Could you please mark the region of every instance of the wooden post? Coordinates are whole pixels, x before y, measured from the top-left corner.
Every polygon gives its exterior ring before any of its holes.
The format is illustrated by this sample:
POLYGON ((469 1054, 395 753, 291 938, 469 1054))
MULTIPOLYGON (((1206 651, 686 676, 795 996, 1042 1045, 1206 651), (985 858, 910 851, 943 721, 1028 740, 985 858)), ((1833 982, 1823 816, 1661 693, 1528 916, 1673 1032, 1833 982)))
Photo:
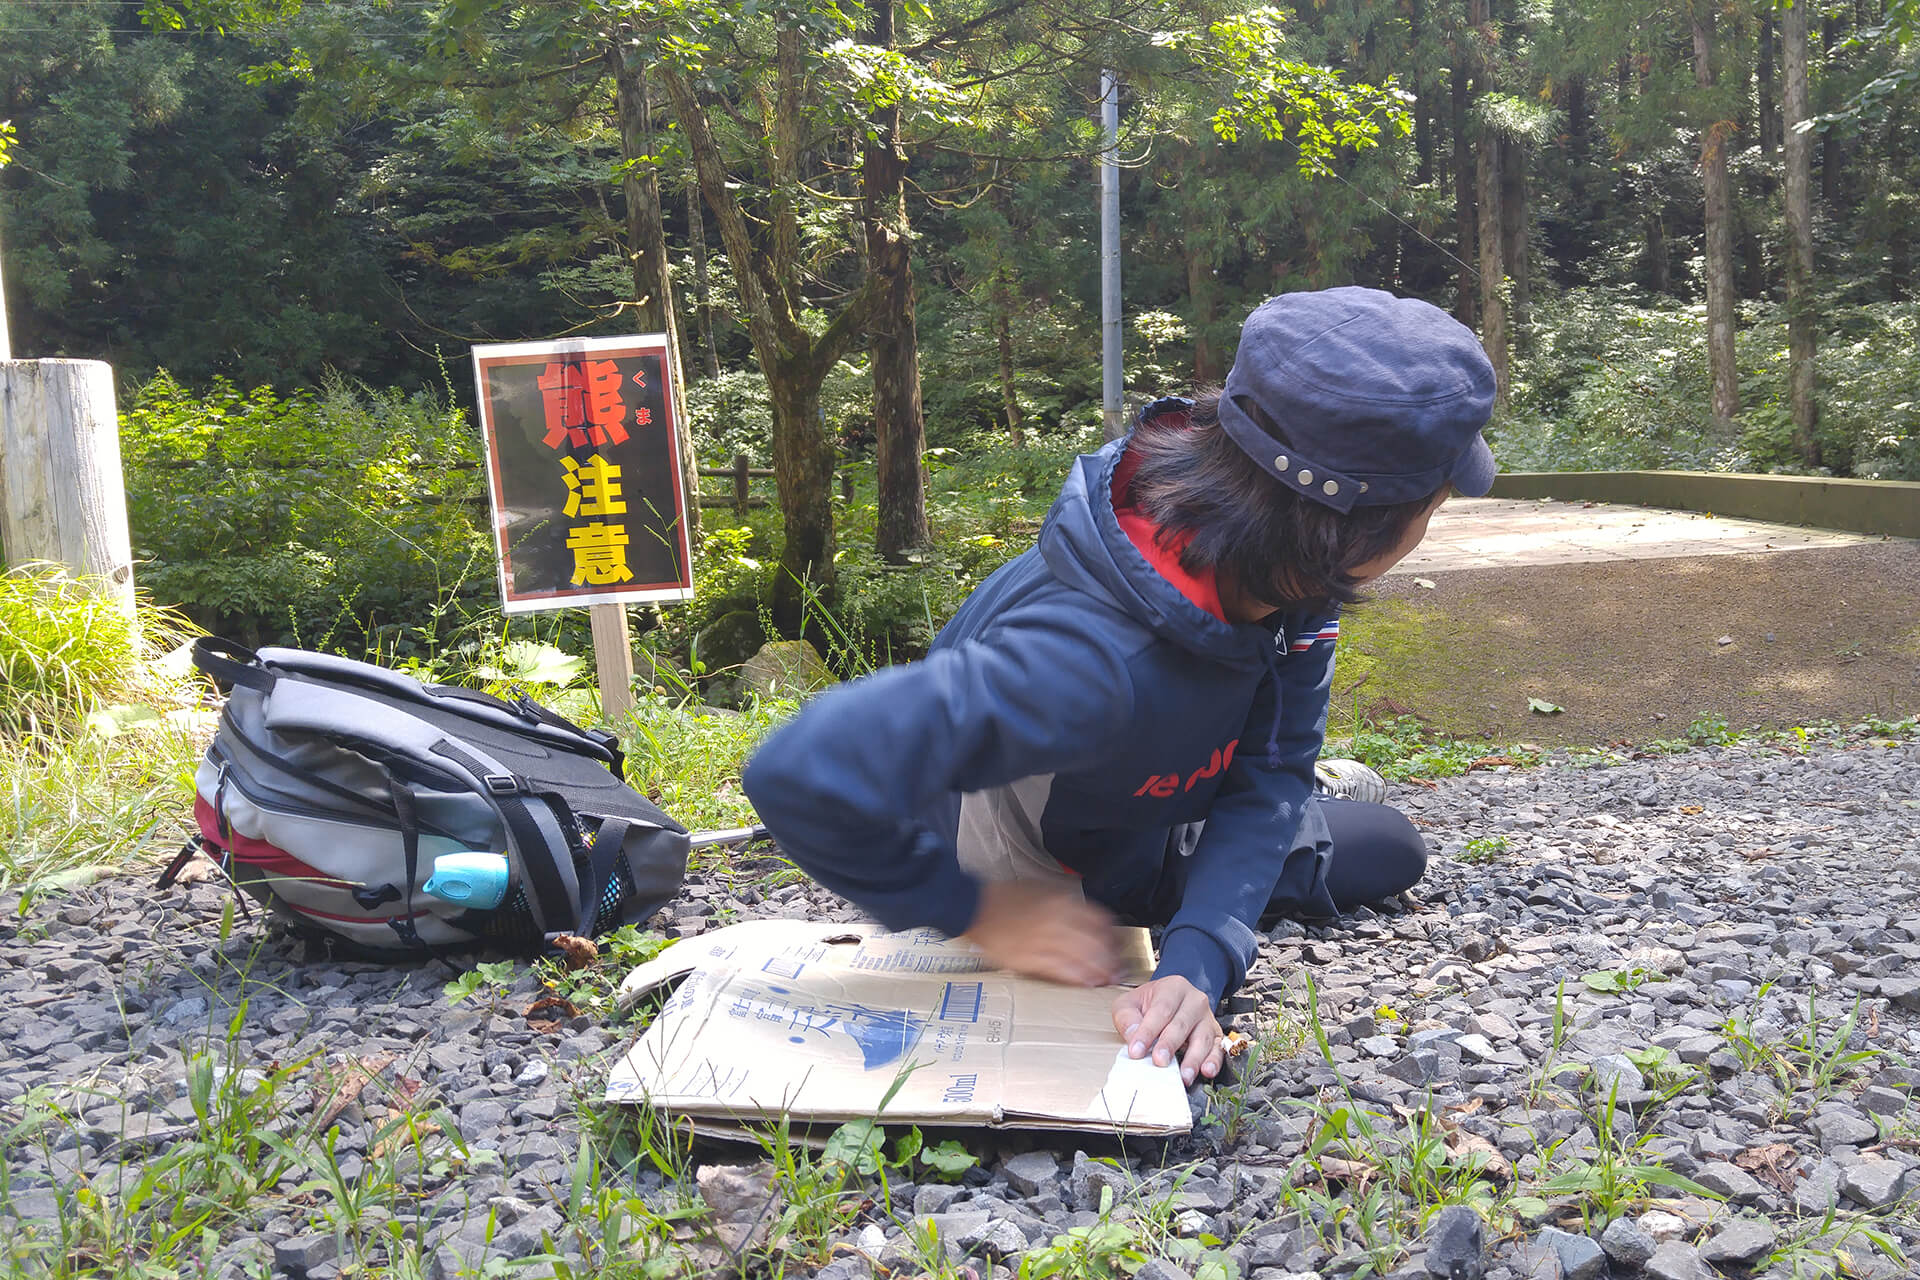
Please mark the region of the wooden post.
POLYGON ((633 711, 632 681, 634 670, 627 616, 623 605, 611 603, 590 605, 592 640, 601 695, 603 720, 610 726, 617 726, 626 720, 633 711))
POLYGON ((733 463, 733 474, 736 512, 744 516, 749 509, 749 499, 750 459, 746 453, 736 453, 733 463))
POLYGON ((130 619, 134 613, 134 583, 111 366, 99 361, 46 359, 0 362, 0 552, 14 565, 36 560, 53 562, 103 586, 130 619))

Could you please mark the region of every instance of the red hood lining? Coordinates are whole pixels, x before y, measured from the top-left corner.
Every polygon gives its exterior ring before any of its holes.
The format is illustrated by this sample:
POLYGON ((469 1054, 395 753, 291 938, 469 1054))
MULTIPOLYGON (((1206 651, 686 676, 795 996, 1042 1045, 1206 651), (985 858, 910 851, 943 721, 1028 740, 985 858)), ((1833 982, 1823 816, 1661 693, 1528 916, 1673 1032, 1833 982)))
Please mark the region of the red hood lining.
POLYGON ((1120 526, 1134 546, 1151 566, 1197 608, 1222 621, 1226 621, 1215 572, 1209 568, 1197 574, 1188 572, 1180 563, 1180 557, 1191 540, 1191 534, 1176 534, 1162 541, 1159 529, 1132 501, 1131 486, 1140 458, 1128 452, 1123 454, 1115 471, 1112 487, 1112 502, 1120 526))

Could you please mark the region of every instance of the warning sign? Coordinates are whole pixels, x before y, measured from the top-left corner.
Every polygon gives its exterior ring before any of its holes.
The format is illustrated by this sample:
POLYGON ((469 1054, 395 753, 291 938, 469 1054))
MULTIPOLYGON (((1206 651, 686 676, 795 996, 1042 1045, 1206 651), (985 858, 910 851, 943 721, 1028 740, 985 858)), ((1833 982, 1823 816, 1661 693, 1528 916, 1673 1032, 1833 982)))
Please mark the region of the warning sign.
POLYGON ((680 458, 664 334, 629 337, 482 345, 473 349, 480 418, 486 449, 492 518, 505 610, 511 613, 603 603, 691 599, 691 559, 682 478, 687 459, 680 458))

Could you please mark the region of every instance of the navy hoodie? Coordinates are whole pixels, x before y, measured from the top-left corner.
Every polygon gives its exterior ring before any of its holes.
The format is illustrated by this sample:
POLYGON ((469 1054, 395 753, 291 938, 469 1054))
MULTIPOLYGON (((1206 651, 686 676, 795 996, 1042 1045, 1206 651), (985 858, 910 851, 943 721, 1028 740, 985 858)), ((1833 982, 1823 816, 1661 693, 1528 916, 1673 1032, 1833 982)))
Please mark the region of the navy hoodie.
MULTIPOLYGON (((1309 803, 1328 707, 1337 619, 1330 610, 1273 615, 1259 624, 1229 624, 1196 606, 1149 563, 1121 528, 1110 492, 1125 440, 1078 458, 1033 548, 997 570, 966 601, 923 661, 885 670, 822 694, 764 744, 745 770, 743 783, 762 820, 797 865, 895 930, 929 927, 957 936, 974 921, 980 886, 958 865, 955 843, 962 794, 1052 774, 1040 831, 1048 853, 1081 876, 1087 896, 1132 919, 1166 925, 1157 975, 1181 974, 1216 1002, 1242 983, 1260 940, 1255 929, 1284 868, 1292 881, 1302 867, 1285 865, 1298 837, 1324 845, 1323 825, 1309 803), (1169 851, 1173 829, 1205 821, 1192 849, 1169 851)), ((1323 877, 1308 873, 1302 892, 1324 896, 1323 877)))

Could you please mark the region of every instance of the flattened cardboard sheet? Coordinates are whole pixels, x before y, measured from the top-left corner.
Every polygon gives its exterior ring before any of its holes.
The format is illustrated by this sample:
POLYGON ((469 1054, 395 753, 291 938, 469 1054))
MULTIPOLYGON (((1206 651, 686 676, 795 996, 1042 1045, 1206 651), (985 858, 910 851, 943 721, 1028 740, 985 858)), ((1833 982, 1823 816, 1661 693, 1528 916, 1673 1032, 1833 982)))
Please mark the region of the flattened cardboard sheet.
MULTIPOLYGON (((1111 1006, 1120 988, 1068 988, 989 969, 974 947, 930 930, 890 933, 867 927, 767 919, 743 923, 678 943, 628 975, 619 994, 623 1006, 683 978, 645 1033, 610 1073, 605 1097, 611 1102, 647 1103, 665 1113, 738 1126, 786 1115, 796 1123, 838 1123, 877 1116, 885 1123, 1077 1130, 1160 1135, 1188 1131, 1192 1116, 1177 1068, 1128 1059, 1112 1026, 1111 1006), (883 1113, 882 1099, 905 1076, 883 1113)), ((1128 961, 1137 982, 1151 974, 1152 958, 1145 930, 1127 930, 1128 961)))

